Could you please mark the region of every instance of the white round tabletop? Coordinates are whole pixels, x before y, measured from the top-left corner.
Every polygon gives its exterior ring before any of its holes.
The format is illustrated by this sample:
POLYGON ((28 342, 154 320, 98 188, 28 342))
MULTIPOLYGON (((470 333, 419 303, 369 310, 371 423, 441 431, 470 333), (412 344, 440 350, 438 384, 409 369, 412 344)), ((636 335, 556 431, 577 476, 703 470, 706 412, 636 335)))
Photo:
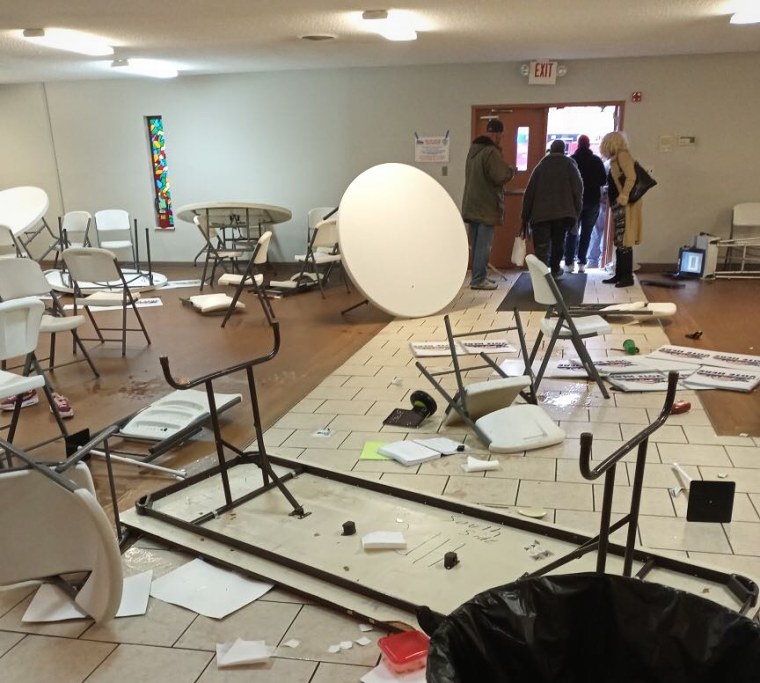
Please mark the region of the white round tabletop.
POLYGON ((0 224, 9 227, 15 237, 36 225, 44 217, 49 207, 49 201, 47 193, 41 188, 30 186, 21 186, 0 191, 0 224))
POLYGON ((278 206, 256 203, 221 201, 217 202, 203 202, 184 205, 175 210, 178 219, 191 223, 195 215, 205 214, 210 225, 227 225, 233 222, 238 222, 242 220, 249 224, 275 224, 285 222, 293 218, 290 209, 278 206))
POLYGON ((466 274, 468 259, 468 243, 465 228, 459 210, 445 189, 428 174, 414 167, 395 162, 372 167, 355 178, 342 197, 338 214, 338 234, 343 263, 352 280, 364 296, 379 308, 395 316, 412 318, 434 314, 449 304, 459 292, 466 274))

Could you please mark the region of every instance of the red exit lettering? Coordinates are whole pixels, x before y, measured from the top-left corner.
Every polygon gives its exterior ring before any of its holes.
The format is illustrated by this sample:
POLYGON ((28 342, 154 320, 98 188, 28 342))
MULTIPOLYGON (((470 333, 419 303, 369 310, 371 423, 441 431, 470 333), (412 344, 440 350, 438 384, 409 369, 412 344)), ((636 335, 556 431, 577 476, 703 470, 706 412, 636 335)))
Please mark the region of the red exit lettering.
POLYGON ((551 78, 553 75, 554 66, 554 62, 537 62, 534 66, 534 77, 539 78, 551 78))

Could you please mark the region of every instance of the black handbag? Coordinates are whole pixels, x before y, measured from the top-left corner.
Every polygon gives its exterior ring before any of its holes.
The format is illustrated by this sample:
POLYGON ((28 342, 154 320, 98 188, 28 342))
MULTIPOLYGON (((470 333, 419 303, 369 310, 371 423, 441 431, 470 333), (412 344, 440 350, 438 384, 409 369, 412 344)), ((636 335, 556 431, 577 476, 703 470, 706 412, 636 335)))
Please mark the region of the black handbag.
MULTIPOLYGON (((651 177, 649 173, 640 165, 638 161, 634 161, 634 166, 636 174, 636 179, 633 187, 629 195, 629 203, 634 203, 641 199, 646 192, 657 184, 657 181, 651 177)), ((611 174, 608 174, 608 196, 611 204, 615 204, 619 193, 611 174)), ((625 175, 621 174, 619 178, 619 182, 622 187, 625 183, 625 175)))

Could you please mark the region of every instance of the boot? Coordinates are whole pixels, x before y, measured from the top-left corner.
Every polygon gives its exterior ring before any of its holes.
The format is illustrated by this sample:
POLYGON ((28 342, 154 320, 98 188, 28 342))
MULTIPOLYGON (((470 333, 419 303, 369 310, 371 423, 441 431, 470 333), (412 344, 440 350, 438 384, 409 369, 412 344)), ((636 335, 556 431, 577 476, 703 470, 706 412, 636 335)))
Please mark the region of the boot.
POLYGON ((619 275, 619 271, 621 262, 621 249, 616 247, 616 259, 615 274, 611 277, 607 279, 601 280, 605 284, 617 284, 620 279, 619 275))
POLYGON ((617 281, 615 284, 616 287, 628 287, 633 286, 634 283, 632 271, 633 265, 632 249, 628 248, 618 252, 616 270, 617 281))

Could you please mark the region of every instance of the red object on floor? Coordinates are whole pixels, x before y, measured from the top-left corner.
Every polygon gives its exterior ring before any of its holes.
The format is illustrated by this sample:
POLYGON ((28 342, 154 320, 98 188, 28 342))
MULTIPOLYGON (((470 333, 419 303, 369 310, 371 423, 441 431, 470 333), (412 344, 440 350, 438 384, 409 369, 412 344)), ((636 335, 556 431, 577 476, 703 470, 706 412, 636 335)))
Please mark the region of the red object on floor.
POLYGON ((378 640, 378 645, 384 656, 387 664, 395 673, 401 673, 418 669, 425 666, 428 652, 429 640, 425 634, 416 630, 412 630, 383 637, 378 640))
POLYGON ((691 408, 690 402, 684 401, 678 401, 673 403, 670 413, 673 414, 682 414, 688 412, 691 408))

